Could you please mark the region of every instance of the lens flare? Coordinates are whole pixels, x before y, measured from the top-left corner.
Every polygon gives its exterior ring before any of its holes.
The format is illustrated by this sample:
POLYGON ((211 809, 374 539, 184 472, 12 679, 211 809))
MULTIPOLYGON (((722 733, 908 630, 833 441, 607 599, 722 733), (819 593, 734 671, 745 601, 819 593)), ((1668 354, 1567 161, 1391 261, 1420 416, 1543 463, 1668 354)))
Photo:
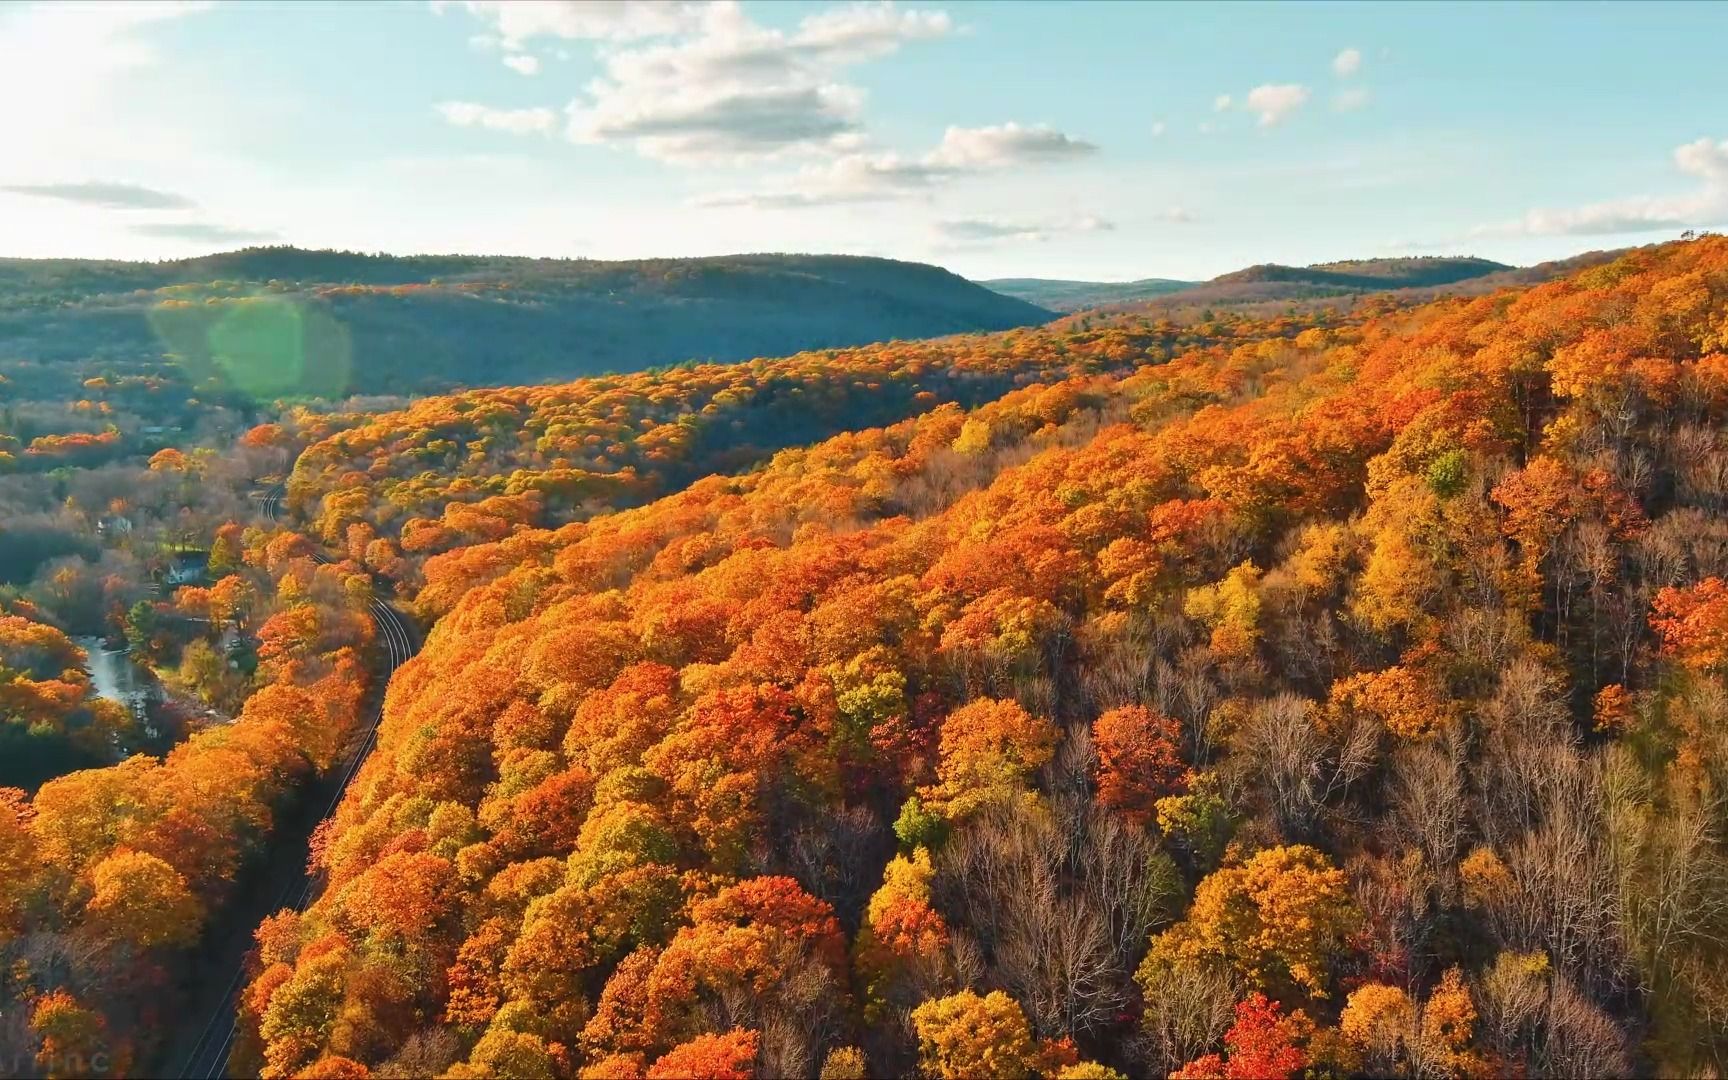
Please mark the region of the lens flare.
POLYGON ((299 398, 334 398, 348 392, 352 358, 351 338, 346 328, 319 306, 300 298, 275 294, 233 298, 211 298, 201 302, 171 301, 158 305, 150 314, 151 324, 197 385, 211 381, 260 401, 299 398))

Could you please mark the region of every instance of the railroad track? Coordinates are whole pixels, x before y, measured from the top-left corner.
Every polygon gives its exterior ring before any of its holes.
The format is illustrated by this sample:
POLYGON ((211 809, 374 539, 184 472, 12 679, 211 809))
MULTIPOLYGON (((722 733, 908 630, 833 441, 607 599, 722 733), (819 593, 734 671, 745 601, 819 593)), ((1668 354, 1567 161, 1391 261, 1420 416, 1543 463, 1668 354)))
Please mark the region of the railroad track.
MULTIPOLYGON (((238 1030, 238 1002, 245 980, 245 956, 249 946, 234 959, 233 972, 224 995, 208 1017, 179 1074, 188 1080, 214 1080, 230 1076, 228 1064, 238 1030)), ((399 613, 376 597, 369 600, 369 610, 387 659, 386 686, 390 675, 417 652, 408 624, 399 613)), ((383 709, 381 693, 376 707, 370 711, 364 732, 342 767, 340 778, 319 820, 332 817, 357 773, 375 746, 383 709)), ((306 859, 301 859, 301 873, 285 882, 271 913, 290 907, 303 913, 317 894, 321 881, 305 871, 306 859)), ((261 512, 269 521, 279 521, 284 490, 280 484, 271 488, 261 501, 261 512)), ((314 551, 313 558, 322 565, 336 562, 321 551, 314 551)))

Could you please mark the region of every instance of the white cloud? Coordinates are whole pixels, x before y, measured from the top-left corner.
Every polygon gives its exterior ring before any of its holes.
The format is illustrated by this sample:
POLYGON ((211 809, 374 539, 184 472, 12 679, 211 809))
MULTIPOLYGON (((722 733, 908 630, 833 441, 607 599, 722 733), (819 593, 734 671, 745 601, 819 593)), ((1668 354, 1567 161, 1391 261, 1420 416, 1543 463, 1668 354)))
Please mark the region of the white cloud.
POLYGON ((504 56, 502 61, 505 66, 525 76, 532 76, 538 73, 540 69, 540 61, 536 57, 526 54, 513 54, 504 56))
POLYGON ((872 4, 865 3, 818 12, 804 19, 792 41, 795 47, 826 54, 832 58, 868 59, 894 52, 902 42, 945 36, 954 28, 946 12, 927 10, 903 10, 885 2, 872 4))
POLYGON ((1363 59, 1361 52, 1357 49, 1352 47, 1341 50, 1333 60, 1331 66, 1334 73, 1341 78, 1347 78, 1355 75, 1360 71, 1363 59))
POLYGON ((1728 184, 1728 140, 1716 142, 1704 137, 1676 148, 1673 155, 1676 165, 1682 172, 1699 177, 1710 183, 1719 185, 1728 184))
POLYGON ((806 166, 774 188, 761 192, 723 193, 697 198, 697 206, 778 209, 889 200, 903 197, 964 176, 1060 162, 1096 153, 1096 146, 1043 125, 1026 126, 1013 122, 978 128, 948 127, 938 147, 916 159, 894 154, 848 153, 824 164, 806 166))
POLYGON ((1245 108, 1258 114, 1260 126, 1267 127, 1277 125, 1309 100, 1310 92, 1307 87, 1297 84, 1264 84, 1249 91, 1244 102, 1245 108))
POLYGON ((1153 122, 1150 127, 1150 133, 1153 138, 1163 137, 1167 130, 1167 126, 1165 121, 1159 120, 1153 122))
POLYGON ((1200 121, 1197 126, 1198 133, 1202 135, 1210 135, 1215 129, 1214 124, 1209 121, 1200 121))
POLYGON ((459 127, 475 127, 516 135, 548 134, 556 129, 558 115, 550 108, 499 109, 469 102, 443 102, 434 107, 447 122, 459 127))
POLYGON ((1353 87, 1336 93, 1332 102, 1334 110, 1341 112, 1356 111, 1366 106, 1370 100, 1370 92, 1364 87, 1353 87))
POLYGON ((844 191, 830 192, 807 192, 794 189, 758 192, 730 191, 701 196, 691 200, 690 205, 700 208, 728 209, 739 208, 758 210, 787 210, 821 206, 831 206, 851 202, 870 202, 893 196, 863 191, 850 195, 844 191))
POLYGON ((262 243, 280 239, 278 234, 268 231, 236 228, 205 222, 150 222, 131 226, 131 231, 143 235, 200 244, 247 244, 262 243))
POLYGON ((995 219, 959 219, 939 221, 935 226, 938 232, 948 239, 971 241, 985 241, 1007 239, 1041 240, 1046 238, 1044 226, 1034 223, 1018 223, 995 219))
POLYGON ((569 137, 582 142, 627 142, 646 156, 682 163, 770 156, 795 148, 844 151, 861 129, 862 91, 839 80, 844 68, 891 53, 907 42, 939 37, 953 29, 947 14, 877 3, 836 8, 808 15, 790 32, 758 25, 733 4, 718 4, 702 9, 701 29, 692 36, 603 53, 604 74, 590 84, 586 97, 567 107, 569 137))
POLYGON ((1071 159, 1096 152, 1097 146, 1042 125, 1028 127, 1011 122, 1000 125, 977 128, 947 127, 941 145, 929 156, 934 164, 960 169, 997 168, 1011 165, 1071 159))
POLYGON ((754 23, 738 8, 727 4, 711 7, 699 33, 676 42, 651 44, 605 53, 606 81, 631 89, 681 83, 732 83, 746 87, 823 81, 838 68, 893 53, 903 42, 942 36, 952 28, 945 12, 902 10, 884 4, 848 7, 811 14, 791 34, 754 23))
POLYGON ((1677 147, 1671 156, 1678 171, 1703 181, 1701 188, 1686 193, 1660 196, 1640 195, 1566 208, 1536 208, 1514 221, 1476 227, 1470 236, 1519 235, 1606 235, 1728 225, 1728 140, 1716 141, 1706 137, 1677 147))
POLYGON ((567 131, 573 142, 631 141, 643 155, 673 162, 687 163, 718 159, 769 156, 793 147, 831 145, 838 139, 856 132, 860 126, 861 100, 850 88, 830 85, 724 89, 716 92, 693 88, 647 99, 621 95, 606 96, 596 108, 570 107, 567 131))
POLYGON ((177 193, 121 182, 88 181, 0 185, 0 192, 53 199, 107 209, 188 209, 196 205, 191 199, 177 193))
POLYGON ((1606 235, 1718 225, 1728 221, 1728 198, 1721 190, 1670 197, 1631 197, 1570 208, 1540 208, 1529 211, 1516 222, 1474 229, 1471 235, 1606 235))
POLYGON ((628 41, 695 31, 712 5, 671 0, 433 0, 431 7, 438 14, 459 8, 491 25, 489 37, 514 50, 539 37, 573 40, 628 41))
POLYGON ((710 207, 749 207, 761 209, 784 209, 834 204, 882 201, 901 198, 920 189, 926 189, 955 175, 955 169, 890 154, 848 154, 826 164, 806 166, 775 188, 764 192, 723 193, 697 198, 696 205, 710 207))
POLYGON ((1115 225, 1091 214, 1067 219, 1023 221, 987 218, 949 219, 936 222, 934 228, 940 236, 949 241, 970 244, 990 243, 1007 240, 1012 241, 1043 242, 1058 234, 1114 231, 1115 225))
MULTIPOLYGON (((1213 111, 1220 113, 1236 108, 1257 114, 1262 128, 1278 125, 1309 101, 1312 92, 1302 84, 1263 84, 1250 89, 1240 100, 1227 93, 1217 96, 1213 104, 1213 111)), ((1217 129, 1215 124, 1204 121, 1199 124, 1200 134, 1208 134, 1217 129)))
MULTIPOLYGON (((892 53, 905 42, 943 36, 953 28, 946 12, 900 8, 889 2, 855 4, 809 13, 790 31, 754 22, 737 2, 694 3, 683 0, 592 0, 515 2, 511 0, 438 0, 437 11, 461 9, 483 20, 490 28, 480 39, 486 46, 507 50, 506 63, 526 75, 538 70, 538 62, 521 51, 525 44, 540 38, 599 41, 602 72, 565 108, 567 137, 576 142, 627 144, 646 156, 686 164, 773 156, 796 148, 845 152, 861 130, 862 91, 841 81, 843 68, 892 53)), ((539 132, 539 122, 520 118, 505 130, 539 132)))

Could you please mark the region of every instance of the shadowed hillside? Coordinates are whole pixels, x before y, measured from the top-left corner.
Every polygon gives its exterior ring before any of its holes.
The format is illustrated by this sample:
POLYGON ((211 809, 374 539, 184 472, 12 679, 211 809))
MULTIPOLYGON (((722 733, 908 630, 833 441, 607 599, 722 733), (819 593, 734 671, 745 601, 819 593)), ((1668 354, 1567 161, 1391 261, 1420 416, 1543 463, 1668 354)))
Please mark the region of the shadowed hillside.
POLYGON ((57 362, 100 358, 136 362, 176 353, 195 383, 212 377, 263 397, 426 391, 454 386, 530 382, 697 359, 727 361, 796 351, 1042 323, 1051 313, 926 265, 873 258, 768 254, 621 262, 453 256, 398 257, 287 248, 257 248, 194 259, 153 264, 75 260, 0 260, 0 350, 10 359, 57 362))

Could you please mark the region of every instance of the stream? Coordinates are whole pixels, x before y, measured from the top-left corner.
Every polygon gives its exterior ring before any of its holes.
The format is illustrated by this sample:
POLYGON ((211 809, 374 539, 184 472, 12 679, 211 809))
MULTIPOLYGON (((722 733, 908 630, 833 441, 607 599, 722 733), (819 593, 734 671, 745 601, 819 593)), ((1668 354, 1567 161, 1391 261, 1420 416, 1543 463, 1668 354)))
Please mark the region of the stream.
POLYGON ((149 718, 149 705, 161 700, 161 688, 154 677, 129 660, 129 649, 107 650, 101 637, 83 636, 72 640, 88 654, 86 666, 97 694, 122 705, 139 720, 147 737, 154 738, 160 736, 149 718))

